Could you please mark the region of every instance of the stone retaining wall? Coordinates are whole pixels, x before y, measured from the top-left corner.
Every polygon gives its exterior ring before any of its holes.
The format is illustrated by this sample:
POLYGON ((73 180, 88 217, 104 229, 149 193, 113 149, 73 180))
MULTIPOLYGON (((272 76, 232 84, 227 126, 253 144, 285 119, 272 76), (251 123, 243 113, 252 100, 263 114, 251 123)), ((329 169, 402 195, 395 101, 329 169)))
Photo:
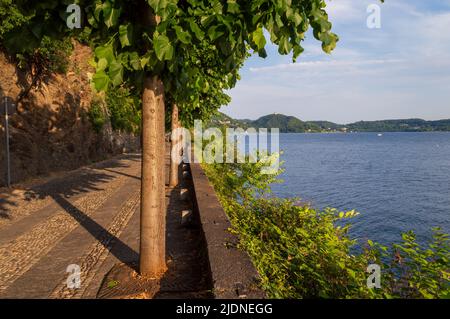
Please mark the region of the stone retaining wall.
POLYGON ((258 274, 251 261, 249 256, 243 251, 236 248, 239 239, 229 231, 231 224, 217 197, 213 187, 210 183, 205 173, 199 164, 194 163, 190 165, 194 196, 193 196, 194 207, 199 218, 204 234, 213 286, 213 291, 215 298, 222 299, 232 299, 239 298, 246 299, 265 298, 264 292, 258 288, 258 274))

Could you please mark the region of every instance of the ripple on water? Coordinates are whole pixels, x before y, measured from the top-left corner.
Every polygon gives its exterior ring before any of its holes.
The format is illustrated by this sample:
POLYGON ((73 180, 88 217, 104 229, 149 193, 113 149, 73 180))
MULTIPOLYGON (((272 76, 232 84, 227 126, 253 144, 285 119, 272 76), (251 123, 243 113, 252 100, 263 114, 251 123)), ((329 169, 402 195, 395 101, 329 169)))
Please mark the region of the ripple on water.
POLYGON ((273 186, 274 194, 281 197, 300 197, 306 202, 311 202, 314 206, 321 207, 331 206, 340 209, 355 209, 362 214, 354 220, 352 235, 361 238, 370 238, 386 244, 400 239, 400 233, 411 229, 415 231, 420 239, 430 237, 430 228, 438 226, 450 234, 450 133, 385 133, 381 139, 374 133, 342 134, 280 134, 280 147, 284 152, 281 159, 284 163, 285 171, 281 177, 285 183, 273 186))

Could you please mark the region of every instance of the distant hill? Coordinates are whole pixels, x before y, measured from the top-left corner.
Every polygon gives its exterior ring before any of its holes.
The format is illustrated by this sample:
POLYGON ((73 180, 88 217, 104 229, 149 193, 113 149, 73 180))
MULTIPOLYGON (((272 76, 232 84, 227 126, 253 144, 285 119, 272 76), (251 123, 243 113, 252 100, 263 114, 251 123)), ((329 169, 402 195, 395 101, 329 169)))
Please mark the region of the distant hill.
POLYGON ((281 133, 292 133, 315 132, 321 132, 323 128, 311 122, 304 122, 295 117, 278 114, 273 114, 264 116, 256 120, 241 119, 239 120, 232 118, 223 113, 220 112, 211 118, 209 125, 212 126, 224 126, 234 128, 240 127, 241 128, 246 129, 250 127, 257 128, 279 128, 281 133))
POLYGON ((264 116, 256 120, 251 122, 251 125, 255 127, 272 128, 272 127, 279 128, 280 132, 289 133, 316 132, 322 131, 318 125, 308 122, 304 122, 293 116, 288 116, 280 114, 273 114, 264 116))
POLYGON ((347 125, 348 129, 355 131, 378 132, 409 132, 432 131, 450 131, 450 120, 427 121, 420 119, 406 119, 404 120, 394 120, 372 121, 362 121, 354 123, 347 125))
POLYGON ((256 120, 240 120, 234 119, 224 114, 220 113, 213 117, 210 124, 216 126, 240 127, 244 129, 249 127, 260 128, 270 128, 275 127, 279 128, 281 133, 327 132, 412 132, 445 131, 450 131, 450 119, 431 121, 420 119, 380 120, 382 121, 361 121, 344 125, 335 123, 328 121, 303 121, 293 116, 288 116, 276 113, 264 116, 256 120))
POLYGON ((326 121, 313 121, 309 122, 312 123, 320 127, 321 130, 339 130, 345 127, 345 125, 337 124, 332 122, 326 121))
POLYGON ((221 112, 216 113, 218 114, 212 116, 210 120, 208 125, 214 127, 220 127, 224 126, 232 128, 241 128, 245 129, 251 126, 247 125, 253 121, 249 120, 236 120, 221 112))

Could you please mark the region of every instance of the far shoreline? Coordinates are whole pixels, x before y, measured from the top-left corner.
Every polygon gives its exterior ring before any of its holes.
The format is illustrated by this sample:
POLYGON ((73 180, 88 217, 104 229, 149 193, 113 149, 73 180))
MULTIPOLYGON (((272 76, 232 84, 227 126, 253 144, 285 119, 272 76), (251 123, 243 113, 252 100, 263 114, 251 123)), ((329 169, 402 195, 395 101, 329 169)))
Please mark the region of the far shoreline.
POLYGON ((359 134, 365 133, 380 134, 401 133, 405 134, 416 133, 450 133, 450 131, 364 131, 344 132, 337 131, 327 132, 281 132, 280 130, 280 134, 340 134, 344 135, 359 134))

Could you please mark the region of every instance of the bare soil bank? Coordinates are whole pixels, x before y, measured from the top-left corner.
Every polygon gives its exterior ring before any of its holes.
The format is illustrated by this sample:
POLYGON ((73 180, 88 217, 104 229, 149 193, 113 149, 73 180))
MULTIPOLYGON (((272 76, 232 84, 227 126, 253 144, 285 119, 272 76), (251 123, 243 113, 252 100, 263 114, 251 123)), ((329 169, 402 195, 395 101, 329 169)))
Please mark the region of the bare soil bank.
MULTIPOLYGON (((18 105, 18 112, 10 117, 11 181, 16 182, 40 175, 45 175, 51 172, 78 168, 83 165, 125 152, 133 152, 139 150, 139 138, 126 133, 113 132, 108 122, 98 134, 93 128, 88 117, 92 94, 89 82, 89 73, 95 72, 88 63, 92 53, 91 49, 74 42, 74 50, 70 60, 68 71, 65 75, 57 74, 53 75, 37 89, 33 89, 18 105)), ((29 86, 31 79, 30 75, 16 67, 3 52, 0 52, 0 98, 8 96, 16 100, 20 93, 29 86)), ((0 187, 6 183, 5 138, 4 117, 0 117, 0 187)))

